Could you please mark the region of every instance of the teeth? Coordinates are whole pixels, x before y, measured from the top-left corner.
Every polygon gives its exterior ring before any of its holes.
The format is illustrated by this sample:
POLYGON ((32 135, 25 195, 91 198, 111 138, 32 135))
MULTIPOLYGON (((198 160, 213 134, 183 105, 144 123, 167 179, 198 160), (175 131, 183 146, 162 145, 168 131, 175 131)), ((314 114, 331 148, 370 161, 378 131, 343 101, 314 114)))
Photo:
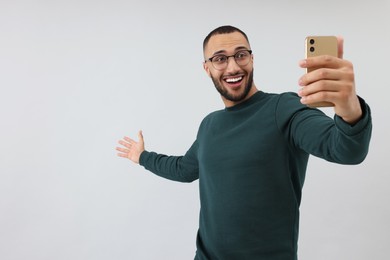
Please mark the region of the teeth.
POLYGON ((237 77, 239 78, 232 78, 226 79, 226 82, 230 83, 234 83, 239 81, 243 78, 241 77, 237 77))

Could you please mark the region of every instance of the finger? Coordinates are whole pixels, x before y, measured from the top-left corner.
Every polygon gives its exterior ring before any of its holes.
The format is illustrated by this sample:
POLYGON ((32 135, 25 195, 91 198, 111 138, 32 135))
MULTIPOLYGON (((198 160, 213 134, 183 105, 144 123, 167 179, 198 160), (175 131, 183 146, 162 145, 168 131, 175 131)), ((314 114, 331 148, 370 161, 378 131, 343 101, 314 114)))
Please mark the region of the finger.
POLYGON ((333 92, 327 92, 323 91, 321 92, 317 92, 307 96, 302 97, 301 99, 301 103, 307 105, 324 103, 328 103, 333 104, 333 100, 332 95, 335 93, 333 92))
POLYGON ((126 154, 130 152, 129 150, 124 148, 118 147, 116 147, 116 150, 122 152, 122 153, 126 153, 126 154))
POLYGON ((127 155, 128 154, 118 153, 117 152, 117 156, 124 158, 128 158, 127 155))
POLYGON ((330 80, 322 80, 313 83, 307 86, 306 86, 299 90, 298 95, 302 97, 311 95, 315 93, 322 92, 337 92, 340 90, 341 86, 339 82, 338 81, 330 80))
POLYGON ((138 133, 138 138, 139 142, 144 143, 144 140, 142 131, 141 129, 138 133))
POLYGON ((299 85, 302 86, 306 86, 314 82, 321 80, 339 80, 342 76, 342 74, 338 71, 333 69, 321 68, 323 69, 318 69, 311 72, 303 75, 299 80, 299 85))
POLYGON ((302 97, 301 102, 304 104, 311 104, 321 102, 329 102, 335 104, 337 104, 341 98, 343 98, 345 90, 343 88, 343 83, 332 81, 320 81, 322 82, 317 82, 310 85, 306 87, 299 91, 299 95, 302 97))
POLYGON ((118 142, 118 143, 128 148, 131 148, 132 144, 125 142, 121 140, 118 142))
POLYGON ((319 68, 337 68, 341 67, 341 60, 336 57, 329 55, 320 55, 322 56, 311 57, 300 61, 299 65, 303 68, 306 68, 311 70, 315 70, 319 68))
POLYGON ((123 139, 129 143, 132 144, 136 143, 136 141, 126 136, 123 138, 123 139))
POLYGON ((335 92, 325 91, 321 91, 323 92, 317 92, 308 96, 302 98, 301 101, 302 103, 307 105, 319 103, 326 103, 333 104, 333 106, 336 106, 336 104, 340 103, 340 97, 339 93, 335 92))
POLYGON ((338 58, 343 59, 343 54, 344 42, 344 38, 341 36, 337 36, 338 48, 338 58))

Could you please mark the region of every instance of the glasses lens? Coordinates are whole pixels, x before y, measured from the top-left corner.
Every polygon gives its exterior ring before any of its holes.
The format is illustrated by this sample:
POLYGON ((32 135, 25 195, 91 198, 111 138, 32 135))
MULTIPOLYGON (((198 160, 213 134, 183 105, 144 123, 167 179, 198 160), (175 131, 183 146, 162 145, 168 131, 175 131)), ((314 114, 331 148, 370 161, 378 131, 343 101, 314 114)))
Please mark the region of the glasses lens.
POLYGON ((243 66, 247 65, 249 63, 250 59, 250 52, 246 50, 242 51, 240 51, 235 54, 234 58, 238 65, 243 66))
POLYGON ((215 69, 220 70, 225 68, 227 64, 227 58, 228 60, 227 56, 223 55, 216 55, 218 56, 214 56, 211 61, 213 66, 214 66, 215 69))

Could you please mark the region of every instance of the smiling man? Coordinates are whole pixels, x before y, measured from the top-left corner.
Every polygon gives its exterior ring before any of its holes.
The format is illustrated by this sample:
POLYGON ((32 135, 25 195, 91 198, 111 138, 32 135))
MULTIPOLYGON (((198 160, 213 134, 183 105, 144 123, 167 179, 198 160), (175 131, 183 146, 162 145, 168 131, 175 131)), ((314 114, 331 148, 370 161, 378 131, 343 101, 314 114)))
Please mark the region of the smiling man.
POLYGON ((138 133, 138 142, 128 137, 118 142, 123 146, 117 148, 119 156, 140 164, 159 176, 176 181, 189 182, 199 179, 200 198, 201 206, 195 259, 238 259, 297 260, 297 251, 299 220, 299 209, 308 160, 310 153, 329 161, 344 164, 357 164, 363 161, 368 151, 372 125, 369 106, 355 93, 354 75, 352 64, 342 58, 342 39, 339 40, 340 53, 338 58, 323 56, 306 59, 299 63, 302 68, 321 68, 304 75, 299 79, 299 85, 303 88, 297 93, 270 94, 258 90, 253 81, 253 56, 247 35, 237 28, 230 26, 222 26, 211 32, 204 40, 204 69, 211 78, 224 103, 225 108, 211 113, 201 122, 196 139, 184 156, 169 156, 145 150, 142 132, 138 133), (321 101, 331 102, 334 106, 335 116, 332 120, 319 110, 306 106, 321 101))

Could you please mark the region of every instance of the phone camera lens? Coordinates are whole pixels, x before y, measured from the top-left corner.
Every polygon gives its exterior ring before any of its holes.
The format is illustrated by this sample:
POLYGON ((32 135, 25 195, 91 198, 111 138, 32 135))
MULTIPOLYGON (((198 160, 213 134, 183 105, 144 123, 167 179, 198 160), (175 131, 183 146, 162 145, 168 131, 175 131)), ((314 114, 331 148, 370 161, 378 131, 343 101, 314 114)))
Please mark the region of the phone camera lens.
POLYGON ((314 47, 310 47, 310 52, 314 52, 315 50, 315 48, 314 47))
POLYGON ((314 39, 310 39, 310 44, 314 44, 315 42, 315 40, 314 39))

